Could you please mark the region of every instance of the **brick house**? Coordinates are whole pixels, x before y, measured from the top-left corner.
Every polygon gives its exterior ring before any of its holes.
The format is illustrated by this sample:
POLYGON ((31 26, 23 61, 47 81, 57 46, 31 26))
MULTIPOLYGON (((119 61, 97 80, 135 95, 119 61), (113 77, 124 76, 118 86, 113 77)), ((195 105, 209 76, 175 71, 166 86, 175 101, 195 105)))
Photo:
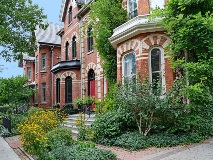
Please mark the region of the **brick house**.
MULTIPOLYGON (((68 103, 74 103, 76 98, 83 98, 87 96, 92 96, 97 100, 103 100, 105 95, 108 91, 108 86, 101 65, 101 60, 96 49, 92 47, 95 41, 91 35, 93 30, 87 26, 89 20, 89 14, 90 8, 85 4, 89 4, 93 2, 92 0, 62 0, 60 15, 60 21, 63 22, 63 28, 57 25, 52 24, 47 28, 55 28, 44 31, 40 30, 36 31, 36 36, 39 47, 34 57, 28 58, 29 60, 25 59, 25 63, 24 67, 25 73, 29 75, 29 68, 31 68, 32 77, 29 81, 29 85, 33 85, 37 91, 33 99, 34 103, 40 107, 45 108, 49 108, 58 103, 62 107, 68 103)), ((170 40, 163 27, 155 22, 149 22, 148 17, 150 13, 150 6, 154 6, 155 0, 122 0, 122 7, 127 10, 130 20, 115 29, 113 34, 109 39, 114 48, 117 50, 117 81, 121 82, 139 73, 144 77, 149 76, 151 82, 160 78, 162 82, 162 86, 167 90, 171 87, 174 78, 168 57, 165 55, 164 50, 168 45, 170 40)), ((162 4, 167 0, 157 0, 162 4)))
POLYGON ((92 36, 92 28, 87 28, 86 26, 89 20, 89 7, 83 6, 86 2, 88 4, 93 1, 86 0, 88 1, 76 0, 63 0, 62 3, 60 15, 60 19, 64 24, 64 28, 58 33, 61 37, 61 61, 54 65, 51 71, 54 75, 53 99, 55 99, 54 103, 60 103, 61 107, 68 103, 74 103, 76 98, 83 98, 86 96, 91 96, 98 100, 104 100, 104 95, 107 91, 107 83, 105 79, 103 74, 103 70, 101 66, 101 60, 96 49, 93 48, 94 40, 92 36))
MULTIPOLYGON (((150 14, 150 7, 155 7, 154 3, 158 1, 155 0, 122 0, 123 8, 127 10, 130 19, 129 21, 114 29, 114 34, 110 37, 110 41, 114 48, 117 49, 117 81, 123 81, 130 78, 134 75, 140 73, 143 78, 149 76, 151 82, 159 79, 160 77, 162 86, 167 91, 172 85, 174 77, 173 74, 168 57, 164 52, 165 48, 169 45, 170 39, 166 33, 164 28, 159 24, 152 21, 148 21, 148 17, 150 14)), ((166 0, 158 0, 161 4, 163 8, 162 4, 166 3, 166 0)))
POLYGON ((46 30, 40 29, 38 26, 34 33, 35 35, 38 48, 36 52, 34 57, 31 57, 26 54, 23 55, 23 64, 24 74, 27 75, 28 80, 27 85, 33 87, 36 91, 35 95, 31 98, 31 101, 32 105, 37 106, 44 108, 48 108, 52 107, 53 101, 52 96, 53 98, 53 94, 52 90, 54 83, 53 85, 53 80, 54 78, 50 71, 54 64, 60 61, 61 41, 60 36, 57 35, 57 32, 61 30, 62 27, 56 24, 50 23, 46 30))

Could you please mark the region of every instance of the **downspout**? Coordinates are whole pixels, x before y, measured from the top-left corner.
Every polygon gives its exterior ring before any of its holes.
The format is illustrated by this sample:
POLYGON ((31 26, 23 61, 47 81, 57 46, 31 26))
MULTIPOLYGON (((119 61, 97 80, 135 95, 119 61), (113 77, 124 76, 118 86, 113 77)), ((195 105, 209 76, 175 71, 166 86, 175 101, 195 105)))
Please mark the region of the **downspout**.
MULTIPOLYGON (((50 108, 54 107, 53 106, 52 99, 53 94, 52 96, 53 91, 52 93, 53 87, 52 83, 53 84, 52 82, 53 80, 52 81, 53 76, 51 75, 54 73, 50 72, 50 108)), ((53 66, 53 53, 54 45, 51 45, 50 48, 50 55, 51 65, 51 69, 53 66)))

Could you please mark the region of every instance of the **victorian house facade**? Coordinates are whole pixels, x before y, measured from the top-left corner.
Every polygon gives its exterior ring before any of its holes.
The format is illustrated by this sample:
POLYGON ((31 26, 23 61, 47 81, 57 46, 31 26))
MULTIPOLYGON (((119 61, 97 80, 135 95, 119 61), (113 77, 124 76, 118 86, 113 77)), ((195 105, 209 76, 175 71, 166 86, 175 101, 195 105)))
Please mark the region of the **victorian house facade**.
MULTIPOLYGON (((28 85, 33 85, 37 91, 32 100, 35 105, 44 108, 50 108, 55 104, 60 104, 61 107, 68 103, 74 103, 76 98, 83 98, 87 96, 91 96, 98 100, 103 100, 105 95, 108 91, 108 85, 104 76, 104 71, 100 64, 102 63, 97 50, 93 46, 95 40, 92 36, 93 29, 88 26, 90 9, 88 4, 92 3, 94 0, 62 0, 60 15, 60 21, 63 22, 63 27, 51 24, 45 31, 38 29, 35 33, 39 46, 34 58, 26 56, 24 62, 24 68, 25 74, 29 76, 29 81, 28 85)), ((117 51, 117 81, 121 82, 139 73, 144 77, 149 77, 151 82, 160 79, 162 86, 167 90, 171 87, 174 79, 172 68, 171 70, 169 59, 164 51, 170 41, 169 36, 165 33, 165 29, 158 23, 147 20, 150 13, 150 7, 155 6, 155 2, 160 2, 165 5, 166 0, 121 0, 123 8, 127 10, 129 21, 114 29, 114 33, 109 39, 112 45, 117 51)))
POLYGON ((123 81, 130 78, 134 75, 139 74, 139 72, 143 79, 145 77, 149 77, 151 83, 160 80, 163 90, 168 90, 172 85, 174 77, 173 71, 171 68, 170 62, 168 57, 164 52, 170 41, 169 36, 165 33, 165 29, 161 25, 155 21, 149 21, 148 17, 149 17, 151 11, 150 8, 152 7, 156 7, 157 3, 162 5, 157 7, 162 7, 168 0, 122 0, 122 6, 127 12, 130 19, 129 21, 114 29, 114 34, 110 37, 110 41, 114 48, 117 49, 117 81, 123 81))

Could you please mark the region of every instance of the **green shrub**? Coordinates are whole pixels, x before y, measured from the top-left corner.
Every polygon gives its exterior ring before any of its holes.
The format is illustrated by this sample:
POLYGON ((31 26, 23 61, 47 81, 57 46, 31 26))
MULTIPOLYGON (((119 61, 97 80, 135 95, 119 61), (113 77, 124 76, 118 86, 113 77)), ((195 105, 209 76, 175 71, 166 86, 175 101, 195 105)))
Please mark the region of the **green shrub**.
POLYGON ((109 138, 120 135, 122 133, 130 128, 128 125, 128 121, 132 121, 128 119, 119 112, 114 111, 110 111, 98 117, 92 125, 92 130, 94 133, 94 137, 98 139, 101 138, 109 138))
POLYGON ((101 149, 95 148, 95 146, 90 144, 91 143, 84 143, 76 142, 76 143, 70 146, 56 146, 52 151, 48 152, 45 153, 42 158, 44 160, 60 159, 65 160, 116 160, 116 158, 115 154, 110 151, 105 150, 101 149))
POLYGON ((3 106, 0 106, 0 113, 7 113, 7 111, 11 109, 11 107, 7 105, 3 106))
POLYGON ((135 150, 142 149, 149 147, 169 147, 179 145, 189 144, 193 143, 197 143, 203 140, 205 138, 196 133, 184 133, 174 134, 162 133, 146 136, 141 135, 139 132, 127 132, 119 136, 111 138, 102 138, 97 141, 99 144, 110 145, 116 146, 124 148, 131 150, 135 150))

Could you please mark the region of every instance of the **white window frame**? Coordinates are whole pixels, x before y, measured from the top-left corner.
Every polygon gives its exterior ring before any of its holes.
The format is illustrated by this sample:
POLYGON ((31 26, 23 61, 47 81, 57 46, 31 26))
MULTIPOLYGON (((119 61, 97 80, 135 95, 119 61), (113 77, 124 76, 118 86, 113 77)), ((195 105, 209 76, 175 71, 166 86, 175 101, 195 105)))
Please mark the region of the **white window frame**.
POLYGON ((36 60, 35 62, 36 68, 35 66, 36 70, 36 74, 38 71, 38 56, 36 56, 36 60))
MULTIPOLYGON (((124 82, 125 78, 129 77, 128 78, 130 79, 134 76, 136 76, 136 67, 137 69, 136 60, 136 55, 135 51, 130 51, 132 52, 129 52, 124 55, 123 54, 122 61, 122 81, 123 85, 125 81, 124 82), (135 58, 135 72, 133 75, 132 73, 128 75, 125 75, 125 57, 131 54, 134 54, 135 58)), ((131 69, 133 69, 132 67, 131 69)))
POLYGON ((159 49, 161 53, 159 54, 161 54, 160 57, 160 72, 159 70, 161 77, 161 81, 162 79, 161 84, 162 90, 162 94, 165 93, 166 89, 165 73, 165 64, 164 53, 164 49, 162 47, 158 46, 153 46, 155 47, 150 48, 148 57, 148 61, 149 65, 148 64, 149 68, 149 73, 150 83, 152 83, 152 75, 151 60, 151 51, 154 49, 159 49))
POLYGON ((46 53, 42 53, 41 58, 41 71, 45 71, 46 69, 46 53))
POLYGON ((42 104, 44 102, 46 102, 46 83, 41 83, 41 100, 42 104))
POLYGON ((138 0, 135 0, 137 4, 137 8, 133 9, 135 10, 130 11, 130 1, 134 1, 132 0, 128 0, 127 6, 128 14, 129 18, 132 19, 135 17, 139 16, 138 15, 138 0), (136 11, 137 9, 137 15, 135 16, 134 14, 134 17, 131 16, 132 13, 136 11))
POLYGON ((31 81, 31 76, 32 72, 31 71, 31 67, 27 67, 27 73, 28 81, 31 81))

